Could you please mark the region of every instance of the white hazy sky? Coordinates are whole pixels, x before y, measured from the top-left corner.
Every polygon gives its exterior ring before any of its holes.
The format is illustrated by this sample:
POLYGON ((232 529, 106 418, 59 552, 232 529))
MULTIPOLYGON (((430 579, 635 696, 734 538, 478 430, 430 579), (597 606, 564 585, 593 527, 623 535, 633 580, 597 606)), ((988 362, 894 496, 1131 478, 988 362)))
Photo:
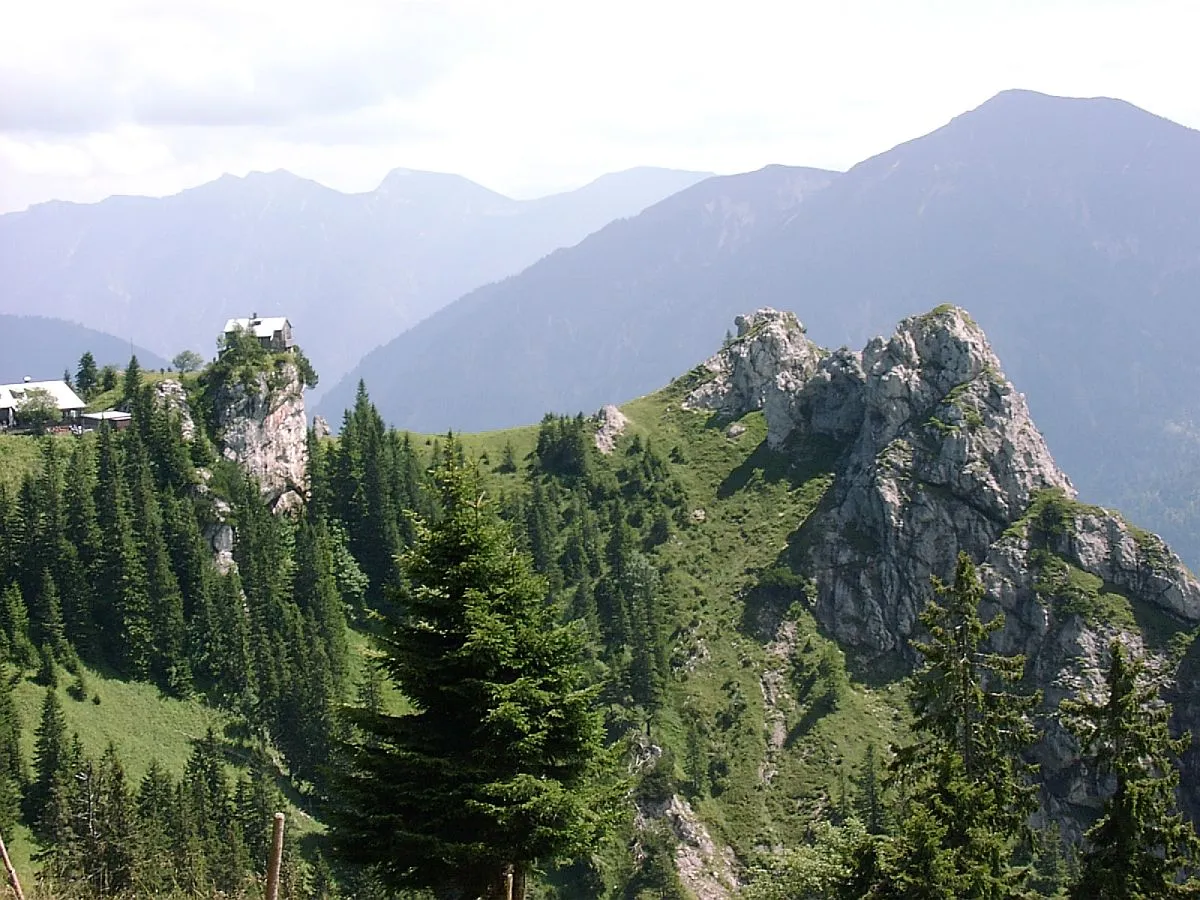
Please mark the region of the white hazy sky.
POLYGON ((114 193, 166 194, 230 173, 284 168, 344 191, 370 190, 393 167, 455 172, 513 196, 531 196, 581 184, 603 173, 645 164, 731 173, 775 163, 841 168, 940 125, 1005 88, 1019 87, 1066 95, 1119 97, 1192 127, 1200 126, 1200 59, 1195 46, 1200 7, 1194 0, 823 0, 708 2, 704 0, 336 0, 0 0, 0 212, 55 198, 89 202, 114 193))

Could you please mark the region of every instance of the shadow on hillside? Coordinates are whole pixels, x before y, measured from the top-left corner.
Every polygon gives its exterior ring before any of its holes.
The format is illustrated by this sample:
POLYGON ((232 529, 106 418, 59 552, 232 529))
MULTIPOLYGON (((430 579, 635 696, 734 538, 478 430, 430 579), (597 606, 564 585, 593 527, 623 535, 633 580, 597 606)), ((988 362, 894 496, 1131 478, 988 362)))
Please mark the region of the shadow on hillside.
MULTIPOLYGON (((289 804, 311 815, 312 798, 301 793, 281 769, 273 755, 263 748, 245 722, 229 721, 218 735, 219 749, 222 759, 229 765, 239 769, 245 769, 251 778, 266 773, 289 804)), ((200 735, 190 740, 193 747, 203 739, 200 735)))
POLYGON ((814 478, 835 471, 836 463, 844 448, 841 444, 827 438, 815 437, 796 443, 790 444, 778 450, 770 448, 765 438, 747 458, 724 479, 717 489, 718 498, 726 499, 747 486, 757 476, 765 483, 788 482, 793 486, 800 486, 814 478))
POLYGON ((749 456, 722 481, 717 490, 718 499, 726 499, 746 487, 758 475, 764 483, 772 483, 789 479, 791 466, 789 459, 785 456, 769 449, 765 440, 749 456))

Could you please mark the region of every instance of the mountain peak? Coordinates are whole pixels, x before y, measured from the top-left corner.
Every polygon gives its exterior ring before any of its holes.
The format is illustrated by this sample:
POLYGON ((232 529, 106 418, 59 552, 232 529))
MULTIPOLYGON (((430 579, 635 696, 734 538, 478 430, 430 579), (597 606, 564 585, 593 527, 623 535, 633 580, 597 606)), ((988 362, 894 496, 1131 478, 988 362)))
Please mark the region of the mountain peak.
POLYGON ((509 201, 507 197, 457 174, 434 172, 397 167, 388 172, 373 193, 379 196, 410 201, 419 201, 439 199, 449 196, 487 198, 496 200, 509 201))
POLYGON ((1103 132, 1111 132, 1115 135, 1120 129, 1149 127, 1172 131, 1185 130, 1179 124, 1123 100, 1104 96, 1088 97, 1075 97, 1055 95, 1024 89, 1009 89, 998 93, 979 106, 953 119, 945 128, 953 128, 956 124, 988 122, 999 128, 1005 127, 1041 131, 1044 138, 1060 139, 1074 135, 1080 138, 1092 139, 1103 132))

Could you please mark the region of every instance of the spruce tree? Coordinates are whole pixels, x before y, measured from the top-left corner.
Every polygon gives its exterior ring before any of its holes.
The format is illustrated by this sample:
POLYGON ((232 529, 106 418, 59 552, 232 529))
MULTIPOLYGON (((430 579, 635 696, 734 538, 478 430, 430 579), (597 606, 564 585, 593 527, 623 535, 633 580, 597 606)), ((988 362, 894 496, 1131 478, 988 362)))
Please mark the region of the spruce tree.
POLYGON ((0 572, 5 573, 4 578, 9 578, 16 569, 19 551, 19 526, 17 520, 15 505, 6 484, 0 480, 0 572))
POLYGON ((150 673, 156 683, 165 691, 176 696, 186 696, 191 691, 191 671, 182 595, 164 536, 164 524, 146 453, 140 442, 135 444, 129 455, 132 462, 131 483, 131 498, 135 514, 135 529, 139 553, 146 571, 148 602, 146 617, 151 640, 150 654, 150 673))
POLYGON ((57 585, 61 593, 64 622, 68 638, 78 652, 89 658, 99 650, 93 614, 96 577, 104 551, 95 502, 94 462, 90 449, 90 442, 79 441, 73 450, 66 474, 65 547, 60 554, 60 573, 57 585))
POLYGON ((115 747, 110 741, 95 771, 95 796, 87 867, 90 882, 96 887, 100 896, 112 896, 130 888, 133 884, 136 860, 135 847, 136 804, 115 747))
POLYGON ((869 834, 882 834, 885 830, 885 806, 883 802, 879 763, 875 744, 871 742, 867 746, 862 768, 857 783, 859 793, 858 804, 858 813, 869 834))
POLYGON ((87 351, 80 358, 75 378, 75 388, 84 400, 90 400, 95 393, 99 383, 99 376, 95 358, 91 352, 87 351))
POLYGON ((61 806, 64 801, 63 795, 73 781, 73 767, 77 763, 67 731, 65 716, 55 688, 48 688, 44 696, 39 724, 35 732, 33 767, 33 778, 26 795, 26 817, 42 834, 51 831, 55 823, 67 814, 61 806))
POLYGON ((257 702, 257 687, 250 647, 250 623, 245 607, 245 598, 238 573, 234 571, 218 579, 213 599, 213 619, 217 626, 209 636, 211 641, 206 647, 209 671, 215 685, 218 698, 245 711, 252 709, 257 702))
POLYGON ((557 528, 556 522, 557 516, 543 488, 541 478, 533 473, 529 499, 525 506, 525 524, 528 537, 528 546, 534 562, 535 569, 538 573, 549 576, 555 567, 557 528))
POLYGON ((144 561, 138 551, 133 525, 132 502, 117 442, 108 428, 102 428, 100 433, 96 490, 97 517, 101 533, 105 535, 96 569, 96 618, 104 627, 105 648, 115 663, 129 675, 142 679, 149 677, 153 650, 153 632, 150 620, 150 598, 144 561))
POLYGON ((41 586, 32 605, 31 637, 37 644, 49 648, 54 659, 64 662, 71 658, 70 649, 67 642, 59 593, 50 572, 47 568, 42 574, 41 586))
POLYGON ((296 530, 293 599, 301 612, 311 617, 315 630, 311 637, 323 644, 336 685, 344 685, 348 677, 349 661, 345 615, 334 572, 334 558, 329 534, 323 523, 303 521, 296 530))
POLYGON ((169 894, 176 883, 173 860, 173 846, 177 837, 177 808, 175 800, 175 787, 170 776, 156 759, 152 760, 140 783, 135 803, 136 813, 137 881, 151 895, 169 894))
POLYGON ((643 554, 635 550, 630 553, 625 563, 621 583, 621 590, 626 599, 631 629, 631 646, 630 687, 633 698, 652 716, 661 707, 669 674, 669 657, 666 633, 662 622, 658 596, 659 576, 657 570, 643 554))
POLYGON ((518 468, 515 452, 511 440, 506 440, 502 453, 502 459, 496 471, 500 473, 515 473, 518 468))
POLYGON ((1117 638, 1110 645, 1103 700, 1064 700, 1061 705, 1065 722, 1080 742, 1085 760, 1101 775, 1115 779, 1115 790, 1105 801, 1102 815, 1085 834, 1080 874, 1068 893, 1073 900, 1142 900, 1200 895, 1200 882, 1194 876, 1200 857, 1200 838, 1178 809, 1179 774, 1175 764, 1189 743, 1189 735, 1174 740, 1169 733, 1170 705, 1160 700, 1162 681, 1174 668, 1154 674, 1143 659, 1131 653, 1117 638))
POLYGON ((197 740, 185 768, 185 774, 181 785, 185 802, 201 848, 210 869, 219 868, 224 854, 223 845, 232 822, 232 799, 220 742, 210 726, 203 738, 197 740))
POLYGON ((7 586, 0 597, 0 623, 7 648, 9 659, 21 669, 29 669, 38 664, 39 658, 35 645, 31 642, 28 611, 19 586, 14 583, 7 586))
POLYGON ((6 664, 0 663, 0 833, 9 834, 19 815, 22 788, 26 778, 23 758, 20 745, 21 725, 13 697, 12 686, 6 664))
POLYGON ((373 866, 392 887, 427 887, 440 896, 499 896, 505 870, 511 866, 519 898, 530 866, 540 858, 576 858, 591 851, 615 808, 617 794, 606 780, 606 769, 616 761, 605 747, 595 691, 583 683, 581 635, 572 627, 557 624, 555 611, 545 603, 546 584, 532 572, 529 556, 516 551, 511 531, 478 490, 477 476, 450 453, 450 462, 437 473, 445 513, 436 525, 417 521, 417 541, 401 560, 408 585, 403 612, 390 619, 382 643, 386 669, 415 708, 413 715, 395 716, 355 708, 347 713, 367 738, 352 745, 330 809, 335 847, 350 860, 373 866))
POLYGON ((142 382, 142 371, 136 355, 132 355, 123 374, 122 387, 122 403, 127 409, 132 407, 136 401, 142 382))
POLYGON ((910 698, 917 741, 899 750, 893 768, 907 807, 899 828, 898 853, 889 881, 911 885, 936 876, 916 893, 891 893, 884 896, 952 896, 999 900, 1019 896, 1027 872, 1010 864, 1012 851, 1025 838, 1028 818, 1037 807, 1034 767, 1024 762, 1020 754, 1033 743, 1037 735, 1028 715, 1040 697, 1013 693, 1008 687, 1022 678, 1025 658, 988 653, 983 646, 990 635, 1004 625, 1001 614, 985 623, 978 612, 985 593, 973 563, 964 552, 959 554, 953 585, 934 580, 936 597, 919 616, 929 640, 913 642, 925 661, 913 677, 910 698))

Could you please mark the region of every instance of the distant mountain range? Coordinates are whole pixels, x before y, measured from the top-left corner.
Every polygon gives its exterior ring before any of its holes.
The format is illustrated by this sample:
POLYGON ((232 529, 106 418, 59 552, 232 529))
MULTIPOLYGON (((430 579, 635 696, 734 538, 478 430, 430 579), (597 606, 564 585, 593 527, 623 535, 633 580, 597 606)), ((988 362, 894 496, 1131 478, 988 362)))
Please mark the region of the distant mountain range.
POLYGON ((899 317, 948 301, 965 307, 985 326, 1017 387, 1025 391, 1053 451, 1087 495, 1125 508, 1167 536, 1194 565, 1200 561, 1200 358, 1195 351, 1200 306, 1200 134, 1118 100, 1058 98, 1026 91, 1007 91, 931 133, 867 160, 843 174, 780 167, 702 182, 625 221, 615 222, 576 246, 558 251, 516 276, 468 294, 370 355, 325 398, 320 410, 335 423, 361 377, 387 419, 398 426, 423 431, 496 428, 536 420, 545 410, 588 411, 647 392, 701 360, 735 313, 763 305, 798 311, 818 343, 857 345, 899 317))
POLYGON ((605 176, 578 190, 530 201, 515 201, 457 176, 395 169, 372 193, 343 194, 283 171, 229 177, 165 198, 115 197, 90 205, 55 202, 0 216, 0 271, 5 272, 0 313, 34 313, 75 321, 144 345, 167 357, 187 347, 211 354, 226 318, 254 313, 288 315, 305 350, 327 384, 332 384, 366 352, 469 290, 520 271, 556 248, 572 245, 614 219, 630 215, 704 178, 705 174, 645 167, 605 176))
POLYGON ((16 383, 27 376, 36 381, 60 379, 65 370, 74 376, 81 356, 86 352, 92 352, 98 366, 113 365, 123 369, 133 353, 138 356, 139 364, 145 369, 163 369, 169 364, 163 358, 141 347, 131 347, 129 342, 73 323, 38 316, 17 316, 0 314, 0 383, 16 383))

